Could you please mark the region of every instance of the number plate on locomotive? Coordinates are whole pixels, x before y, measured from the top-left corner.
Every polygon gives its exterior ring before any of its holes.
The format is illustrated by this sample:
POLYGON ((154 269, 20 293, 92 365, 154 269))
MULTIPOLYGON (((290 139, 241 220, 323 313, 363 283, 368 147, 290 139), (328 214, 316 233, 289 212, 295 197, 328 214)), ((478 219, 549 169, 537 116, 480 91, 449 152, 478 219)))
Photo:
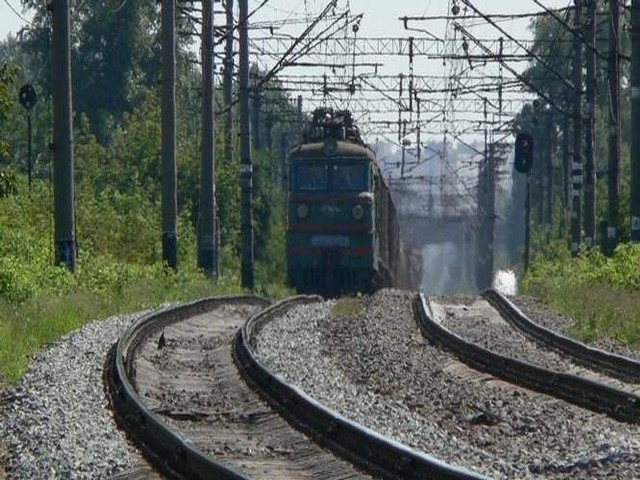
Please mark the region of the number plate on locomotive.
POLYGON ((318 247, 349 247, 349 237, 342 235, 313 235, 311 238, 311 246, 318 247))

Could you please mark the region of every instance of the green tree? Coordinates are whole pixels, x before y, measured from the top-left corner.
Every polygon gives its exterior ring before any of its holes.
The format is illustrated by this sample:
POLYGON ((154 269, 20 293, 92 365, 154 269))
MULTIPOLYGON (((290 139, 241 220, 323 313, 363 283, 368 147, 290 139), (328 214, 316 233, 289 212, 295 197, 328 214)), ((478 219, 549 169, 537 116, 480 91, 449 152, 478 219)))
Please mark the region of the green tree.
MULTIPOLYGON (((524 108, 515 120, 516 129, 530 132, 536 141, 536 160, 542 158, 537 154, 550 140, 553 146, 555 213, 553 224, 560 227, 562 233, 567 234, 564 223, 567 218, 565 210, 570 207, 561 205, 562 152, 561 147, 566 138, 569 142, 570 153, 573 145, 572 116, 575 94, 573 88, 573 48, 574 36, 568 28, 573 25, 573 11, 568 9, 564 17, 564 24, 551 16, 539 16, 531 25, 534 35, 533 51, 536 55, 523 75, 527 82, 526 90, 538 94, 538 100, 524 108), (547 108, 547 97, 553 103, 552 114, 549 118, 544 113, 547 108), (569 130, 563 128, 565 115, 570 117, 569 130), (551 128, 547 129, 548 121, 552 122, 551 128), (549 131, 553 132, 551 138, 547 138, 549 131)), ((598 25, 596 41, 597 56, 595 117, 596 123, 596 149, 595 154, 597 178, 596 210, 598 219, 606 218, 607 205, 608 145, 608 122, 609 100, 607 68, 609 11, 607 2, 598 2, 598 25)), ((631 133, 630 122, 624 120, 630 118, 630 102, 623 100, 629 96, 629 62, 621 62, 621 95, 622 141, 620 215, 622 220, 628 216, 629 168, 628 145, 631 133)), ((621 53, 626 54, 630 48, 629 30, 620 28, 621 53)), ((532 209, 535 213, 539 197, 534 186, 541 178, 534 165, 532 174, 534 187, 532 209)), ((626 221, 620 221, 622 240, 628 236, 626 221)), ((586 64, 586 58, 589 48, 585 45, 583 49, 583 69, 586 64)), ((626 22, 622 18, 621 27, 626 22)), ((586 19, 586 10, 582 17, 586 19)))
MULTIPOLYGON (((83 2, 71 2, 71 55, 74 110, 78 121, 81 114, 86 114, 93 130, 101 142, 108 137, 111 116, 117 121, 140 100, 139 92, 145 90, 140 88, 156 84, 159 78, 161 53, 159 38, 159 21, 158 8, 155 3, 130 1, 114 3, 97 0, 90 0, 83 2)), ((31 57, 32 69, 43 85, 45 92, 50 93, 50 73, 51 19, 45 3, 35 0, 23 0, 24 6, 35 10, 33 24, 25 38, 25 47, 31 57)))
MULTIPOLYGON (((12 106, 12 100, 10 92, 10 87, 12 86, 15 73, 15 67, 8 62, 5 61, 0 64, 0 122, 3 122, 7 118, 12 106)), ((5 138, 0 138, 0 156, 6 155, 8 152, 8 144, 5 138)))

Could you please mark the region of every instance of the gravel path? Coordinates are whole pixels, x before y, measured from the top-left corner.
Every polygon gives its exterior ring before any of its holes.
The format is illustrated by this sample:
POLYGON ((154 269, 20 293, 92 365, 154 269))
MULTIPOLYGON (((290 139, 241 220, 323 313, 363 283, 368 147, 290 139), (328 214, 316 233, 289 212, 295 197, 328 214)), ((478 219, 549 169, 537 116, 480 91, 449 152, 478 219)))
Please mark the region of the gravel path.
POLYGON ((447 353, 431 345, 422 338, 412 316, 410 294, 391 290, 383 290, 364 302, 362 313, 348 317, 332 317, 332 302, 298 308, 262 330, 257 350, 268 364, 322 403, 363 424, 390 437, 445 460, 496 478, 640 478, 640 432, 636 426, 627 425, 549 397, 509 385, 466 368, 447 353))
POLYGON ((28 479, 49 479, 53 478, 80 479, 108 478, 116 474, 139 467, 143 461, 137 451, 130 446, 113 421, 103 389, 102 372, 107 350, 138 316, 111 317, 112 318, 87 325, 77 332, 69 334, 34 356, 27 372, 18 385, 5 391, 0 406, 0 431, 4 432, 1 441, 6 449, 4 462, 6 474, 9 478, 28 479))

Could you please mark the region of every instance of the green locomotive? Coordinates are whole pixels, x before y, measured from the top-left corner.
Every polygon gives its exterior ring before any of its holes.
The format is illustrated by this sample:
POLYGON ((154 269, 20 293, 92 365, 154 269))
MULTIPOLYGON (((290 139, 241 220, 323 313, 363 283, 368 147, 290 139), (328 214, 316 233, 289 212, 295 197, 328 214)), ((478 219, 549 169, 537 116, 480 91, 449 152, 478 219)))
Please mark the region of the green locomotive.
POLYGON ((287 257, 289 282, 301 293, 317 293, 329 296, 346 293, 369 292, 384 286, 400 285, 403 274, 398 226, 395 209, 389 190, 376 163, 374 153, 363 142, 349 112, 323 108, 316 110, 304 139, 289 155, 289 185, 287 215, 287 257))

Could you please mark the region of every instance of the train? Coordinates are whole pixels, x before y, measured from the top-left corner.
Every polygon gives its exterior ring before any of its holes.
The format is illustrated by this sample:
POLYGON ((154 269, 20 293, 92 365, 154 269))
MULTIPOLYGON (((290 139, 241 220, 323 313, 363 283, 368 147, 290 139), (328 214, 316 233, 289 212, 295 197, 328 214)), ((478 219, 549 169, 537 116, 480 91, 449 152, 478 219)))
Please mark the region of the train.
POLYGON ((300 293, 312 293, 328 296, 358 293, 370 293, 383 287, 415 288, 420 281, 422 266, 420 256, 401 243, 396 209, 390 191, 376 161, 374 153, 365 143, 349 111, 320 108, 315 110, 300 143, 288 153, 288 169, 286 248, 288 282, 300 293))

